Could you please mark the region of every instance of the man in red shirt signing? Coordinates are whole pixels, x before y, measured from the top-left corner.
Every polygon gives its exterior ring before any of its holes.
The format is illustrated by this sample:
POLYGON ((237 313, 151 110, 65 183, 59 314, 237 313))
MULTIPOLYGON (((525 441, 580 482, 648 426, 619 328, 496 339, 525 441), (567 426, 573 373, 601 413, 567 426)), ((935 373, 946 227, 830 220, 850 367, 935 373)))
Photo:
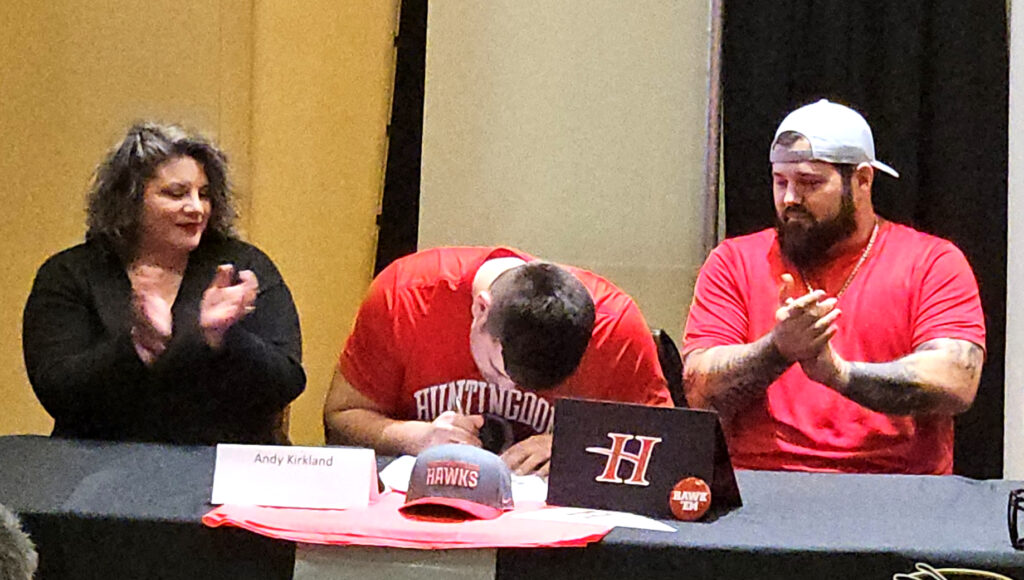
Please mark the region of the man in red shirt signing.
POLYGON ((416 454, 433 445, 456 442, 480 446, 484 416, 495 417, 511 430, 510 445, 501 455, 517 473, 547 473, 556 398, 568 396, 666 406, 672 406, 650 331, 633 299, 606 280, 588 271, 537 260, 522 251, 506 248, 450 247, 422 251, 393 262, 372 282, 343 350, 324 409, 328 443, 367 446, 387 455, 416 454))

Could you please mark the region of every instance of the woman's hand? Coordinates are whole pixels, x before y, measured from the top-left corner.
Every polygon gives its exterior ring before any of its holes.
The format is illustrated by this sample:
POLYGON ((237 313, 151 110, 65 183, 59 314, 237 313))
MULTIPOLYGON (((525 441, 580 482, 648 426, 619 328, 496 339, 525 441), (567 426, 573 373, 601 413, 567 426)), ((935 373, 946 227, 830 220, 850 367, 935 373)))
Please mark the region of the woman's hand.
POLYGON ((176 290, 181 280, 162 268, 151 266, 137 266, 129 272, 133 290, 133 320, 131 335, 136 352, 145 365, 150 366, 165 351, 172 334, 172 320, 171 303, 164 297, 176 290))
POLYGON ((235 271, 234 266, 230 264, 221 264, 218 268, 210 285, 204 292, 200 307, 200 326, 206 343, 215 350, 220 348, 225 334, 233 324, 255 310, 255 303, 258 291, 258 281, 253 271, 245 270, 238 272, 237 279, 233 280, 235 271))

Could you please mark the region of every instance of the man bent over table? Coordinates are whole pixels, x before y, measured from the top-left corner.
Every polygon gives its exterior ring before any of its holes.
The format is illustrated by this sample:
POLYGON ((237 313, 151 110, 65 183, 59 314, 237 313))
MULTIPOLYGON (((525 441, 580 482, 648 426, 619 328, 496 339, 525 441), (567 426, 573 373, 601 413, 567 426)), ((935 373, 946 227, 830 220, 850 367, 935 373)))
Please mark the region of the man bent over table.
POLYGON ((328 443, 367 446, 387 455, 416 454, 433 445, 455 442, 479 446, 484 413, 498 415, 512 425, 515 442, 501 454, 515 472, 547 474, 556 398, 568 396, 666 406, 672 406, 649 328, 632 299, 605 279, 581 269, 539 261, 521 251, 505 248, 449 247, 422 251, 393 262, 372 282, 341 356, 324 409, 328 443))

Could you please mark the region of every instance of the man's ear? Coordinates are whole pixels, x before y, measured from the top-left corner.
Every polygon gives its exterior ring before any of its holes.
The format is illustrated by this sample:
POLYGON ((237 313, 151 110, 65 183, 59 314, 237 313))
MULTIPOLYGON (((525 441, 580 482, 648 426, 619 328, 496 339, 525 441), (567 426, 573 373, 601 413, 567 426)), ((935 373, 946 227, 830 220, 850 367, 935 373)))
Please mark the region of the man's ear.
POLYGON ((873 183, 873 179, 875 172, 874 167, 865 162, 858 165, 855 170, 853 177, 853 184, 856 189, 861 192, 870 192, 873 183))
POLYGON ((492 302, 492 296, 488 290, 484 290, 474 295, 471 311, 474 322, 478 319, 481 324, 486 319, 486 314, 492 302))

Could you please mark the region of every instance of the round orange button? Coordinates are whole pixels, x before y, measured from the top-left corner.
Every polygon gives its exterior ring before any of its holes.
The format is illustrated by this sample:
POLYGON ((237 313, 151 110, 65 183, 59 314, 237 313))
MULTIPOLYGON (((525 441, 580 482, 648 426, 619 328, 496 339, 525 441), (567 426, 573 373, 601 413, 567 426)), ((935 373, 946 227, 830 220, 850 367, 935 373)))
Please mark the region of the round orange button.
POLYGON ((707 512, 711 505, 711 490, 705 481, 696 477, 690 477, 680 480, 672 489, 669 496, 669 506, 672 513, 678 520, 693 521, 699 519, 707 512))

